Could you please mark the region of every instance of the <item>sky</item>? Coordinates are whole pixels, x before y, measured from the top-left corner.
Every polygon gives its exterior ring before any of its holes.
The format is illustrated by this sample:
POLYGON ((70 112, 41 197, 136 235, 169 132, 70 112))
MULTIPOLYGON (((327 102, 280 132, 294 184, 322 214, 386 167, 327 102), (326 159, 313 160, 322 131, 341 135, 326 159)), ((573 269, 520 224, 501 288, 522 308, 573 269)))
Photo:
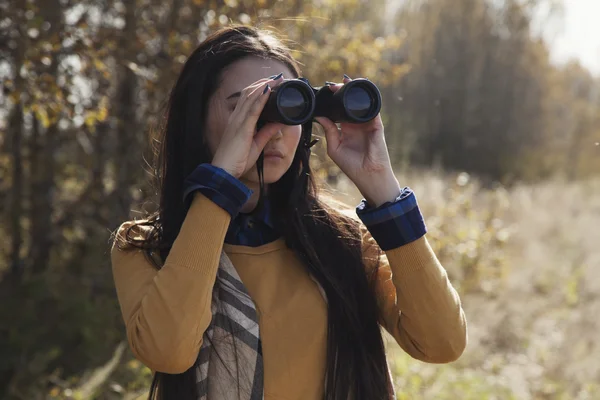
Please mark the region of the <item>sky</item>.
POLYGON ((600 0, 564 0, 565 9, 561 27, 550 34, 548 40, 551 48, 553 61, 559 63, 563 63, 567 61, 571 58, 576 58, 595 75, 600 77, 600 0))

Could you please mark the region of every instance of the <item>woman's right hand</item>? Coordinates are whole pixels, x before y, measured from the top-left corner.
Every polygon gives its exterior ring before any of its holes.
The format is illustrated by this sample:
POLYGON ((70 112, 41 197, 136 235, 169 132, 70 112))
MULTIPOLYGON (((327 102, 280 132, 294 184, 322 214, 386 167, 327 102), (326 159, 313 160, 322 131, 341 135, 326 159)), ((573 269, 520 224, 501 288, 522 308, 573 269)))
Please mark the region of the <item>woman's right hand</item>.
POLYGON ((252 168, 271 137, 285 126, 280 123, 267 123, 256 133, 256 126, 259 118, 268 99, 272 88, 283 82, 283 76, 278 79, 262 79, 242 90, 236 106, 229 118, 227 126, 212 160, 212 164, 226 171, 238 179, 252 168))

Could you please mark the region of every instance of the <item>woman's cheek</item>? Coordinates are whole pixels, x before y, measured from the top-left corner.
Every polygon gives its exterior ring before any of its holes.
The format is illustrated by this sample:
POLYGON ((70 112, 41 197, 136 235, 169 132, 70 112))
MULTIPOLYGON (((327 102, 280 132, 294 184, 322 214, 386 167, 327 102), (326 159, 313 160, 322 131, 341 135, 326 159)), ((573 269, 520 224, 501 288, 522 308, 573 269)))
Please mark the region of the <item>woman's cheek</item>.
POLYGON ((286 143, 290 152, 295 153, 297 147, 300 141, 302 131, 301 130, 301 126, 292 126, 290 130, 287 134, 286 137, 289 141, 290 142, 286 143))

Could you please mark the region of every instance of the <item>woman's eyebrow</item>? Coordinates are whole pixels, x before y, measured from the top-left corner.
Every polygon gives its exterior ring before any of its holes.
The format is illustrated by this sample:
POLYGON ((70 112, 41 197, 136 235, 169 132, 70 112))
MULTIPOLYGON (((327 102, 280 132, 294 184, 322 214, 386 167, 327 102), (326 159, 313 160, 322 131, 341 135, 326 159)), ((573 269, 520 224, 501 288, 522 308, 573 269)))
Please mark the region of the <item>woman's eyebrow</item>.
POLYGON ((227 96, 227 100, 228 100, 235 97, 239 97, 241 94, 241 92, 236 92, 232 94, 228 97, 227 96))

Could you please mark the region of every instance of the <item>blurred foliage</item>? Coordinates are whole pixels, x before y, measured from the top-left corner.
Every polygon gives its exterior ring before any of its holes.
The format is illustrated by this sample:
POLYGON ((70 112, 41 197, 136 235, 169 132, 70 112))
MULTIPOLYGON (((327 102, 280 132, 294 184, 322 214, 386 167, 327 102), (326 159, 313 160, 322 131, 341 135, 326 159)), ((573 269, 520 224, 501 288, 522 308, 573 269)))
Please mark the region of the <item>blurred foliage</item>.
POLYGON ((391 130, 390 141, 398 156, 405 158, 404 165, 432 165, 454 170, 462 170, 509 184, 519 180, 536 180, 558 175, 575 179, 597 174, 600 169, 599 124, 600 112, 600 85, 598 80, 575 62, 562 67, 553 66, 549 60, 549 48, 545 41, 535 34, 541 10, 550 9, 548 24, 560 18, 560 2, 554 1, 409 0, 396 16, 396 24, 408 32, 402 48, 392 56, 392 61, 409 63, 411 72, 393 84, 385 103, 389 111, 387 128, 391 130))
MULTIPOLYGON (((394 348, 396 346, 387 346, 393 349, 388 351, 391 362, 392 375, 396 378, 396 384, 398 391, 397 400, 425 399, 448 400, 458 399, 471 400, 493 400, 497 399, 508 400, 519 400, 512 391, 508 385, 504 384, 492 374, 486 371, 468 370, 447 366, 431 368, 424 364, 417 364, 406 354, 394 348)), ((394 341, 388 337, 388 344, 394 341)))
MULTIPOLYGON (((595 244, 583 233, 597 230, 600 191, 592 176, 600 172, 600 82, 576 62, 561 67, 550 64, 548 46, 535 32, 533 18, 546 8, 549 18, 560 18, 561 2, 549 0, 409 0, 401 2, 349 0, 290 1, 210 0, 0 0, 0 236, 0 327, 0 398, 16 399, 71 398, 132 399, 146 391, 150 371, 133 359, 123 343, 123 325, 113 286, 109 258, 109 234, 136 209, 152 209, 154 199, 144 168, 144 157, 149 158, 148 133, 158 122, 168 92, 187 56, 211 31, 232 23, 253 24, 273 30, 283 38, 303 65, 303 73, 315 85, 340 80, 343 74, 372 79, 382 90, 387 139, 394 164, 402 174, 422 167, 464 172, 442 180, 438 175, 408 179, 417 192, 427 218, 431 243, 463 296, 473 328, 473 351, 455 366, 426 366, 392 350, 400 398, 544 398, 584 399, 597 397, 600 365, 590 359, 597 350, 594 323, 585 318, 597 311, 589 265, 600 263, 595 244), (570 351, 557 332, 580 339, 570 351), (514 382, 498 381, 504 370, 514 382), (515 377, 514 370, 540 373, 515 377), (530 365, 515 354, 528 354, 530 365), (585 370, 570 366, 582 362, 585 370)), ((344 179, 318 145, 313 160, 317 175, 336 187, 343 187, 344 179)))
POLYGON ((504 216, 510 204, 505 190, 501 186, 484 194, 487 207, 479 211, 473 204, 480 191, 478 185, 471 183, 468 173, 461 173, 457 177, 454 185, 448 187, 443 195, 443 201, 437 202, 434 207, 426 209, 427 214, 431 216, 427 220, 429 235, 434 251, 448 272, 453 282, 457 282, 457 289, 466 293, 477 291, 493 294, 503 290, 503 283, 509 272, 505 246, 510 237, 511 228, 506 225, 504 216))

